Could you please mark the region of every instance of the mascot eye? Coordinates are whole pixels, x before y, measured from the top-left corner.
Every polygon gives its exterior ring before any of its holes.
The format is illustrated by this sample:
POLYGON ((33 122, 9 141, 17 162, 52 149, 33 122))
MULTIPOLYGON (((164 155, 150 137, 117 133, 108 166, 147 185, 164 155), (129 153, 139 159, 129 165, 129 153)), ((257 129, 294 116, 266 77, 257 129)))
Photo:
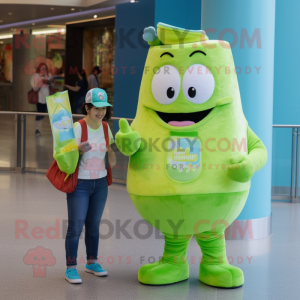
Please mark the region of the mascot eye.
POLYGON ((167 94, 168 98, 172 99, 174 96, 175 92, 174 88, 170 87, 169 89, 168 87, 167 94))
POLYGON ((194 98, 196 95, 196 89, 194 87, 190 87, 188 90, 188 95, 192 98, 194 98))
POLYGON ((178 96, 180 89, 180 75, 178 71, 174 66, 170 65, 164 65, 155 73, 153 78, 151 87, 153 95, 156 101, 163 105, 167 105, 175 101, 178 96))
POLYGON ((213 76, 208 69, 204 66, 200 64, 195 64, 190 66, 189 66, 184 75, 182 84, 183 92, 188 101, 192 103, 199 104, 203 103, 210 99, 213 93, 215 86, 215 82, 213 76))

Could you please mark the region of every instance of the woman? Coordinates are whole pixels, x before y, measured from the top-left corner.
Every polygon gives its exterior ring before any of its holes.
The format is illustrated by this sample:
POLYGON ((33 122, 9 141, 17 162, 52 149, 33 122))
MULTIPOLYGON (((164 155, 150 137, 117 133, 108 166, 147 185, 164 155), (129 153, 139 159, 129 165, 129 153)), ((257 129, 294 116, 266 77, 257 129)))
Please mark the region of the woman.
POLYGON ((98 77, 100 73, 101 75, 101 71, 99 67, 100 66, 94 66, 91 73, 88 78, 88 81, 89 89, 98 88, 99 84, 99 80, 98 77))
POLYGON ((81 112, 80 108, 82 104, 84 101, 88 88, 88 84, 85 71, 82 69, 80 70, 79 70, 77 74, 79 79, 75 87, 65 84, 65 87, 75 92, 77 92, 75 101, 73 105, 73 112, 76 113, 80 114, 81 112))
MULTIPOLYGON (((46 64, 44 63, 40 63, 37 68, 35 73, 32 75, 30 83, 34 91, 38 91, 38 96, 37 111, 40 112, 47 112, 46 97, 50 95, 50 89, 53 87, 52 76, 48 74, 48 68, 46 64)), ((36 116, 36 129, 35 134, 36 136, 40 136, 42 135, 40 131, 41 130, 41 126, 42 120, 45 116, 36 116)))
MULTIPOLYGON (((86 272, 92 273, 98 276, 104 276, 108 274, 97 261, 99 238, 99 228, 102 215, 107 198, 108 188, 106 177, 107 173, 104 160, 106 151, 106 143, 102 123, 103 117, 107 120, 111 117, 110 112, 110 105, 107 101, 107 96, 104 90, 97 88, 89 91, 86 96, 85 103, 82 108, 82 113, 87 116, 84 119, 87 125, 89 145, 93 145, 92 150, 85 152, 81 152, 82 147, 78 148, 82 156, 80 160, 77 186, 74 192, 67 194, 68 216, 68 228, 65 243, 67 269, 65 275, 65 279, 71 283, 81 283, 82 281, 76 269, 79 238, 85 223, 85 240, 87 259, 86 272)), ((81 126, 78 122, 74 124, 74 130, 77 144, 80 145, 82 130, 81 126)), ((109 161, 112 168, 116 163, 116 156, 109 145, 108 150, 109 161)), ((114 141, 110 128, 108 125, 109 142, 110 146, 114 141)))

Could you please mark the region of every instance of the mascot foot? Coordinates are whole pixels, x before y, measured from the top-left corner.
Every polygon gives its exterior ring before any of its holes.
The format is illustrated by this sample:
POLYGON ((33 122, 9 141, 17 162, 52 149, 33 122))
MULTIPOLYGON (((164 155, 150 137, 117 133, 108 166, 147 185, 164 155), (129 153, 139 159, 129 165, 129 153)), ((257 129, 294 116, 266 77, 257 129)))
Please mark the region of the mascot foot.
POLYGON ((183 265, 176 265, 165 263, 159 261, 152 264, 147 264, 141 267, 138 274, 138 279, 141 283, 151 285, 159 285, 170 284, 178 282, 185 280, 189 278, 189 266, 187 263, 183 265))
POLYGON ((200 267, 199 276, 199 280, 204 283, 211 286, 225 288, 233 288, 240 287, 244 282, 244 278, 242 270, 229 264, 212 265, 200 263, 200 267))

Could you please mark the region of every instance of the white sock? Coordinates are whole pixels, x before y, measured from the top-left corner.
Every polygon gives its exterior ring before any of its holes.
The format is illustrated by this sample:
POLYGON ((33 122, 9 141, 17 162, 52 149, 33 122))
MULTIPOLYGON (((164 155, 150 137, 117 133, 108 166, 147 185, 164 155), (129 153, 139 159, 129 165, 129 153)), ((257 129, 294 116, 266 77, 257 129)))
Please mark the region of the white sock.
POLYGON ((67 269, 76 269, 76 265, 69 265, 71 266, 67 266, 67 269))
POLYGON ((95 259, 88 259, 87 262, 89 264, 94 264, 98 261, 95 259))

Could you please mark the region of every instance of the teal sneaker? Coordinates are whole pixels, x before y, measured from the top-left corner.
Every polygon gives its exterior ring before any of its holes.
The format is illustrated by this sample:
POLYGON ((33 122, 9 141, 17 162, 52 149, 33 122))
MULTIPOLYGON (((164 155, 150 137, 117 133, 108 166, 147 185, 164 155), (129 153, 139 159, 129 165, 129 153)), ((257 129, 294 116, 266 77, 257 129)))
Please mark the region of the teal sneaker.
POLYGON ((86 264, 86 269, 85 271, 89 273, 92 273, 97 276, 104 276, 108 275, 107 271, 103 269, 99 263, 95 263, 93 264, 89 264, 91 265, 86 264))
POLYGON ((65 275, 65 279, 71 283, 82 283, 82 280, 79 275, 76 269, 67 269, 65 275))

